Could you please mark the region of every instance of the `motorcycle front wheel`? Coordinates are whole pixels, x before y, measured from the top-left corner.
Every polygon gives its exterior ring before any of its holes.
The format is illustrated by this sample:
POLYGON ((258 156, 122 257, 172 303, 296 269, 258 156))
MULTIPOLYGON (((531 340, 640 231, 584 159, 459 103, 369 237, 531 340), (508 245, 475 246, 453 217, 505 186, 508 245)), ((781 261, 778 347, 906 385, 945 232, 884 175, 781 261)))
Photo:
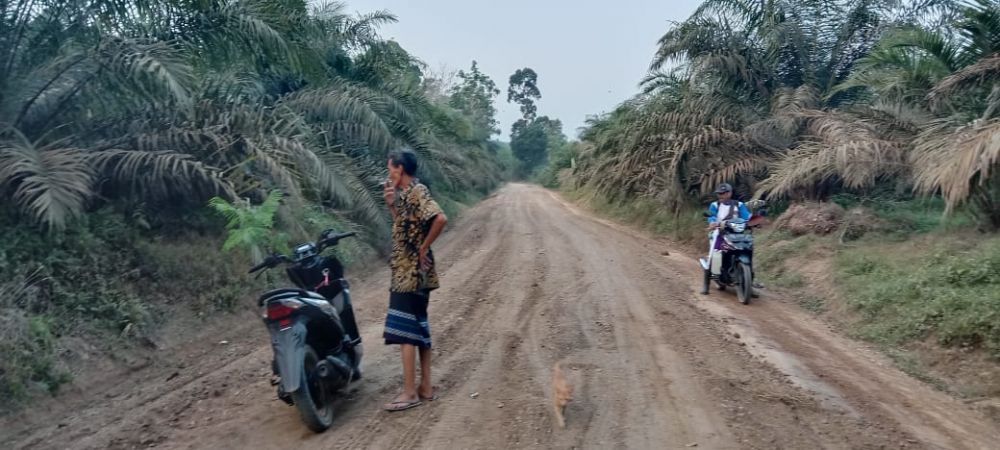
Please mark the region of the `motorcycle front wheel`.
POLYGON ((306 345, 303 361, 302 379, 299 389, 291 394, 295 405, 308 428, 317 433, 323 432, 331 426, 333 421, 333 409, 332 405, 333 395, 324 381, 318 376, 316 368, 319 358, 313 347, 306 345))
POLYGON ((752 296, 753 282, 751 267, 738 262, 737 275, 739 278, 737 289, 737 296, 740 302, 745 305, 749 304, 752 296))

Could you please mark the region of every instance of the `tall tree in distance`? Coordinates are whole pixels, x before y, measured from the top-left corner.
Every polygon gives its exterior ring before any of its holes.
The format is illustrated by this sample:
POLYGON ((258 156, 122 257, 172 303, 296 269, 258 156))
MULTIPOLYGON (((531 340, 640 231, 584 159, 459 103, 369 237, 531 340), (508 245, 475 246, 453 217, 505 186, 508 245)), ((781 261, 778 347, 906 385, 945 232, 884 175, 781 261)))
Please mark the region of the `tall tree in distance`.
POLYGON ((565 144, 565 138, 562 133, 562 125, 560 121, 550 119, 546 116, 538 117, 535 101, 541 98, 541 93, 537 85, 538 79, 537 73, 532 68, 524 68, 518 70, 510 76, 507 102, 519 104, 522 117, 513 124, 511 130, 511 151, 520 162, 520 166, 516 173, 521 177, 528 177, 547 162, 549 149, 565 144))
POLYGON ((482 141, 486 141, 494 134, 500 134, 496 117, 496 109, 494 105, 494 99, 500 92, 493 80, 480 71, 476 61, 472 61, 471 67, 469 71, 460 70, 456 75, 461 81, 451 89, 449 105, 465 114, 476 130, 476 134, 482 141))
POLYGON ((541 98, 541 93, 537 86, 537 74, 532 68, 524 68, 516 71, 509 79, 508 95, 507 100, 510 103, 516 103, 520 105, 520 110, 523 117, 512 125, 512 137, 529 125, 534 121, 537 115, 537 107, 533 101, 541 98))

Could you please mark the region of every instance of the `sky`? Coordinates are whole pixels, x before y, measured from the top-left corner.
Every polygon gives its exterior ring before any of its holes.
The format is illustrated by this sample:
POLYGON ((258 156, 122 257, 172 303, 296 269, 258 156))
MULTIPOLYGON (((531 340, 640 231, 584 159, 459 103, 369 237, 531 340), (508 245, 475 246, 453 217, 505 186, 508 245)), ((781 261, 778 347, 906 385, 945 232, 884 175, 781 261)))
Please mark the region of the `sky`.
POLYGON ((587 116, 610 111, 618 104, 638 92, 638 84, 645 75, 656 48, 656 41, 668 30, 671 21, 685 20, 701 1, 621 0, 611 2, 554 0, 349 0, 348 9, 353 12, 390 11, 398 17, 399 22, 382 27, 382 37, 393 39, 435 71, 444 68, 452 70, 468 69, 472 60, 476 60, 481 70, 492 78, 502 92, 496 99, 502 139, 507 141, 511 124, 521 116, 517 106, 506 102, 506 92, 509 76, 518 68, 529 67, 538 72, 538 85, 543 97, 537 102, 539 114, 562 120, 566 136, 574 139, 587 116))

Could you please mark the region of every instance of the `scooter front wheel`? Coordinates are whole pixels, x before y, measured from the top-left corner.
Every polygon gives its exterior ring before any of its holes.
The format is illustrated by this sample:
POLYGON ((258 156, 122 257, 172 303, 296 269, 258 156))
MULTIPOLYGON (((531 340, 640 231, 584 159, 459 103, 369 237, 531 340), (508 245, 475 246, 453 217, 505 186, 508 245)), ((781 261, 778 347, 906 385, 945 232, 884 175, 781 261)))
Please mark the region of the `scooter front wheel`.
POLYGON ((749 304, 751 300, 753 288, 753 278, 751 268, 748 266, 740 263, 737 270, 739 279, 737 296, 741 303, 745 305, 749 304))

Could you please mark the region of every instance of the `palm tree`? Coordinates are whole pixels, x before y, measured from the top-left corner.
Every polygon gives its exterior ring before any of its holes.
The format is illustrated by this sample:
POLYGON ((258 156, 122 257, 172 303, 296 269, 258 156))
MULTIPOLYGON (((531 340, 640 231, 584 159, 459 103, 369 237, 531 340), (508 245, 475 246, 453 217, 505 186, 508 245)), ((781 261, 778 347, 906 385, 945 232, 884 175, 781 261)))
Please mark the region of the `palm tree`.
MULTIPOLYGON (((629 182, 618 185, 626 191, 635 189, 637 180, 646 193, 657 193, 678 204, 704 193, 721 180, 737 181, 744 191, 758 190, 758 195, 821 198, 844 189, 862 189, 906 173, 906 162, 899 138, 903 124, 893 124, 871 105, 859 104, 853 92, 839 89, 857 65, 893 24, 930 20, 911 11, 912 2, 830 1, 819 2, 708 0, 687 20, 674 26, 661 38, 644 94, 632 102, 642 105, 629 128, 626 149, 616 156, 614 166, 629 182)), ((922 6, 937 7, 940 2, 928 1, 922 6)))
POLYGON ((860 62, 860 68, 840 89, 865 91, 876 102, 901 105, 898 110, 911 112, 901 121, 911 124, 913 149, 910 156, 916 190, 928 194, 941 193, 950 211, 964 202, 971 202, 990 228, 1000 228, 1000 179, 997 174, 997 166, 1000 162, 1000 146, 996 142, 1000 128, 996 110, 1000 103, 1000 3, 988 0, 978 0, 960 8, 955 22, 948 27, 935 28, 916 26, 902 28, 886 36, 875 51, 860 62))
POLYGON ((474 166, 471 160, 447 156, 455 151, 439 139, 461 123, 430 120, 445 113, 427 101, 421 90, 421 65, 397 44, 380 40, 377 29, 396 18, 385 11, 355 16, 344 13, 344 4, 334 3, 311 7, 299 0, 145 0, 133 3, 85 0, 27 0, 0 5, 4 31, 0 41, 0 195, 8 195, 20 209, 43 225, 59 229, 99 198, 171 199, 201 206, 209 196, 264 198, 268 189, 279 188, 293 200, 317 201, 382 234, 386 223, 376 192, 386 151, 406 144, 426 154, 433 175, 452 181, 474 166))

